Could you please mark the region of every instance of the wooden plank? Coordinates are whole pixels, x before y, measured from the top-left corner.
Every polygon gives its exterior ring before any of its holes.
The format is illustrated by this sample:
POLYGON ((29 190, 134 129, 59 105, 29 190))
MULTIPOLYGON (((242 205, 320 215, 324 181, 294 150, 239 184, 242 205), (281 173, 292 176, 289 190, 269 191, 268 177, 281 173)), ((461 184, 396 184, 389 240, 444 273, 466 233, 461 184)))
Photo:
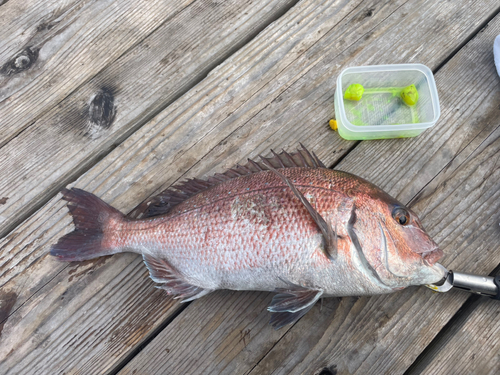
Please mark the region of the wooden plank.
MULTIPOLYGON (((105 373, 117 365, 124 356, 147 338, 166 319, 181 308, 173 300, 165 301, 163 292, 143 282, 147 275, 144 271, 141 260, 136 257, 125 257, 89 262, 81 266, 75 265, 64 269, 54 276, 51 282, 53 288, 48 291, 43 291, 36 296, 32 306, 20 310, 24 313, 22 327, 13 327, 13 333, 20 336, 5 335, 6 324, 2 333, 2 362, 0 366, 3 374, 51 374, 56 373, 87 374, 105 373), (58 336, 59 348, 54 351, 50 336, 58 336), (113 261, 113 271, 105 267, 96 270, 95 265, 101 265, 113 261), (86 274, 96 274, 91 280, 84 280, 86 274), (132 292, 126 299, 122 298, 128 291, 132 292), (30 330, 31 334, 27 335, 25 330, 30 330)), ((15 298, 15 292, 11 292, 11 298, 15 298)))
MULTIPOLYGON (((500 237, 497 225, 500 220, 498 197, 499 191, 500 127, 497 104, 500 97, 496 72, 491 60, 491 43, 500 30, 500 17, 497 16, 480 34, 460 51, 435 77, 440 88, 443 117, 439 122, 439 127, 414 140, 399 143, 387 141, 361 143, 339 166, 343 170, 355 171, 407 200, 420 188, 420 194, 413 199, 413 208, 420 216, 431 234, 447 254, 441 263, 453 269, 487 275, 500 261, 500 256, 497 250, 500 237), (441 172, 428 183, 409 172, 397 173, 408 165, 429 177, 428 169, 431 165, 441 172)), ((433 294, 422 288, 413 289, 399 295, 374 297, 362 302, 348 316, 348 323, 355 317, 363 324, 349 326, 335 324, 335 317, 325 328, 325 335, 310 345, 308 355, 297 357, 295 351, 288 348, 294 344, 279 343, 255 369, 255 373, 264 370, 279 373, 312 373, 326 367, 339 373, 403 373, 420 352, 455 313, 469 295, 455 290, 446 295, 433 294)), ((430 374, 441 373, 483 373, 482 369, 498 369, 498 360, 495 351, 483 354, 485 360, 492 360, 487 365, 479 360, 465 365, 469 358, 455 344, 455 338, 448 337, 447 346, 455 356, 462 355, 463 366, 452 364, 452 359, 447 357, 448 368, 437 357, 425 371, 430 374)), ((468 347, 471 353, 484 352, 485 347, 470 337, 462 338, 468 347)), ((494 309, 484 309, 474 314, 479 319, 490 321, 497 319, 494 309)), ((285 337, 297 330, 296 335, 302 334, 308 339, 307 327, 300 322, 285 337)), ((493 343, 497 328, 493 327, 487 332, 493 343)))
POLYGON ((177 2, 153 1, 125 1, 109 0, 96 2, 90 1, 49 2, 48 7, 37 1, 11 0, 0 8, 2 29, 7 32, 0 45, 0 118, 2 118, 2 131, 0 135, 0 147, 29 126, 42 114, 57 104, 70 93, 148 35, 164 22, 181 10, 186 8, 194 0, 186 0, 177 2))
MULTIPOLYGON (((183 176, 214 168, 223 169, 225 165, 239 161, 243 156, 236 152, 243 138, 252 150, 248 154, 260 152, 259 147, 268 147, 268 139, 282 135, 281 127, 276 126, 277 133, 251 133, 246 135, 240 131, 255 130, 255 122, 262 124, 260 114, 267 111, 267 118, 291 116, 288 138, 313 128, 315 134, 306 145, 315 147, 325 134, 332 140, 337 139, 333 133, 324 133, 325 122, 315 122, 304 130, 304 120, 309 120, 316 103, 318 110, 331 113, 331 85, 320 85, 317 91, 313 90, 323 78, 333 80, 343 65, 361 61, 359 55, 366 50, 369 55, 384 35, 391 35, 388 42, 396 48, 409 41, 395 38, 390 32, 399 27, 403 13, 411 13, 399 3, 381 4, 377 2, 320 4, 304 1, 267 29, 247 46, 223 64, 198 85, 118 147, 77 182, 77 186, 93 191, 125 212, 153 192, 183 176), (291 110, 286 94, 288 89, 294 91, 296 107, 291 110), (217 160, 233 148, 234 155, 221 161, 217 160), (343 35, 344 47, 336 49, 339 37, 343 35), (200 164, 196 164, 202 154, 212 151, 200 164), (328 47, 335 51, 325 57, 328 47), (362 38, 367 33, 378 38, 362 38), (287 100, 279 101, 282 94, 287 100)), ((70 278, 69 270, 46 255, 49 247, 62 233, 70 230, 69 219, 61 201, 55 198, 3 240, 3 255, 7 253, 3 291, 10 299, 17 294, 0 338, 0 359, 10 355, 0 363, 1 369, 18 368, 21 358, 35 368, 50 371, 51 366, 62 368, 76 367, 78 363, 91 363, 103 354, 102 347, 98 353, 90 344, 106 342, 110 336, 107 320, 101 317, 92 321, 93 333, 85 333, 89 326, 76 323, 93 304, 75 289, 79 284, 99 281, 123 256, 113 257, 105 264, 90 263, 77 281, 70 278), (66 344, 64 336, 68 329, 66 319, 75 322, 71 327, 80 345, 78 349, 66 344), (52 300, 59 313, 51 315, 51 321, 36 318, 46 315, 47 306, 38 302, 52 300), (56 363, 43 362, 44 352, 60 353, 56 363), (65 302, 57 299, 66 290, 65 302), (81 346, 87 346, 87 351, 81 352, 81 346), (36 330, 35 341, 31 341, 36 330)), ((422 34, 409 40, 415 46, 429 39, 430 46, 438 42, 434 38, 454 36, 455 44, 441 48, 426 56, 428 65, 435 66, 441 61, 490 14, 491 3, 471 2, 458 27, 453 24, 437 35, 433 30, 439 17, 458 17, 455 6, 422 2, 416 9, 428 9, 425 22, 413 17, 416 27, 422 22, 428 26, 421 29, 422 34)), ((100 309, 107 311, 123 301, 134 300, 144 284, 152 285, 145 275, 143 280, 132 283, 134 287, 123 290, 115 288, 109 293, 115 297, 110 306, 103 298, 100 309)), ((124 324, 132 321, 141 328, 156 324, 147 317, 151 305, 141 309, 141 319, 137 319, 137 310, 127 315, 124 324)), ((276 340, 259 337, 262 346, 255 345, 256 350, 269 349, 276 340)), ((139 259, 133 258, 129 272, 145 272, 139 259)), ((131 347, 145 337, 129 330, 131 347)), ((320 150, 334 161, 335 142, 331 142, 329 149, 320 150)), ((266 352, 247 352, 247 365, 266 352)), ((123 348, 112 347, 105 357, 119 356, 123 348)), ((286 146, 290 139, 273 140, 275 147, 286 146)), ((218 330, 216 334, 225 337, 235 332, 218 330)), ((249 306, 239 303, 237 317, 249 306)), ((272 122, 268 120, 261 129, 269 129, 272 122)), ((242 363, 233 352, 235 363, 242 363)))
MULTIPOLYGON (((181 332, 186 336, 196 335, 200 327, 192 327, 193 320, 208 325, 212 323, 212 319, 203 320, 204 300, 195 301, 182 313, 183 320, 176 320, 155 338, 146 350, 133 359, 123 370, 122 374, 129 374, 138 369, 145 370, 149 373, 180 372, 193 373, 199 363, 185 363, 190 353, 204 352, 203 365, 207 372, 222 373, 247 373, 256 361, 255 346, 263 346, 261 354, 273 348, 253 371, 257 373, 316 373, 326 367, 341 373, 402 373, 463 302, 465 295, 434 296, 429 290, 413 288, 400 294, 370 298, 348 299, 339 306, 334 314, 322 315, 319 305, 285 335, 277 345, 262 345, 263 328, 244 316, 225 325, 219 321, 220 327, 208 337, 200 335, 200 339, 183 342, 181 332), (233 326, 245 334, 247 344, 233 342, 232 351, 222 349, 230 346, 228 341, 237 336, 233 326), (175 353, 161 353, 161 347, 180 347, 175 353), (429 320, 434 321, 430 329, 423 331, 422 327, 429 325, 429 320), (447 305, 449 311, 442 313, 438 310, 447 305), (254 355, 253 364, 247 357, 254 355)), ((496 23, 463 49, 437 76, 442 94, 443 117, 438 128, 424 134, 422 139, 368 142, 348 156, 341 165, 361 165, 360 172, 380 185, 393 189, 393 193, 404 192, 408 185, 397 185, 386 176, 380 177, 380 169, 374 172, 366 165, 375 159, 381 170, 395 163, 405 172, 404 162, 419 160, 421 164, 413 167, 424 169, 434 162, 437 171, 442 170, 466 144, 470 146, 454 160, 460 160, 470 154, 499 123, 485 120, 497 118, 499 94, 490 52, 492 38, 498 33, 499 19, 496 23), (432 148, 422 148, 422 144, 433 144, 432 148), (399 155, 396 161, 388 155, 399 155), (472 101, 469 93, 475 94, 472 101)), ((426 221, 427 226, 448 225, 453 217, 438 215, 429 218, 424 206, 414 205, 426 221)), ((483 253, 474 271, 487 272, 486 268, 496 264, 491 252, 483 253)), ((409 181, 410 187, 416 190, 423 188, 434 176, 427 173, 427 182, 422 178, 409 181)), ((458 238, 444 245, 447 251, 465 249, 458 238)), ((447 234, 434 230, 432 234, 442 242, 451 237, 447 234)), ((465 192, 456 199, 464 201, 464 207, 473 200, 465 192)), ((221 314, 231 308, 222 302, 216 307, 221 314)), ((227 138, 226 143, 233 148, 239 141, 227 138)), ((466 226, 456 228, 457 233, 478 218, 472 216, 466 226)), ((499 206, 494 205, 490 211, 481 214, 484 219, 499 206)), ((207 295, 205 303, 210 303, 210 312, 214 309, 211 298, 207 295)), ((462 258, 458 262, 463 265, 467 264, 470 271, 470 261, 462 258)), ((495 243, 495 238, 487 237, 486 243, 495 243)), ((260 322, 267 313, 263 312, 256 319, 260 322)), ((425 190, 420 199, 432 191, 425 190)), ((476 242, 479 252, 484 248, 476 242)), ((488 182, 495 185, 495 177, 488 182)), ((489 190, 498 190, 498 184, 489 190)), ((243 293, 242 301, 248 297, 243 293)), ((268 335, 274 337, 274 331, 268 335)))
MULTIPOLYGON (((413 288, 399 295, 376 297, 357 302, 347 316, 346 322, 336 323, 337 317, 330 317, 330 322, 321 327, 322 336, 309 345, 307 355, 300 355, 286 339, 289 334, 301 335, 309 342, 308 326, 300 322, 292 328, 254 370, 256 374, 264 372, 283 374, 312 373, 323 368, 355 374, 372 373, 403 373, 435 334, 445 325, 469 295, 459 291, 453 291, 443 295, 431 293, 423 288, 419 290, 413 288)), ((499 189, 500 123, 496 129, 478 145, 472 146, 459 155, 464 160, 446 171, 446 178, 437 177, 441 182, 436 191, 417 203, 414 208, 427 214, 424 224, 436 234, 448 233, 446 237, 448 244, 444 249, 447 254, 443 262, 451 268, 486 274, 500 262, 500 255, 497 250, 500 236, 497 225, 500 219, 499 189)), ((423 369, 423 373, 433 374, 452 374, 461 373, 494 374, 499 365, 497 346, 499 325, 492 322, 498 320, 498 301, 494 306, 485 298, 471 316, 476 322, 453 327, 451 333, 439 339, 443 346, 434 344, 438 355, 423 369), (484 340, 489 340, 490 346, 483 345, 484 340)), ((418 367, 411 374, 422 373, 418 367)))
MULTIPOLYGON (((131 48, 116 61, 84 84, 76 77, 82 75, 80 65, 65 67, 66 76, 57 74, 57 70, 46 72, 53 65, 40 66, 42 76, 56 74, 59 80, 69 75, 72 82, 82 85, 55 107, 47 111, 20 134, 0 149, 0 167, 4 177, 0 182, 0 198, 5 198, 0 207, 0 238, 53 196, 61 187, 74 180, 110 150, 196 83, 213 68, 291 6, 297 0, 274 0, 270 2, 236 1, 215 2, 200 0, 181 10, 167 20, 146 39, 131 48), (99 113, 99 108, 115 112, 114 116, 109 115, 96 122, 90 116, 91 111, 99 113)), ((11 101, 12 111, 23 112, 25 105, 36 111, 34 106, 22 96, 11 101)), ((112 55, 123 53, 121 45, 114 47, 103 44, 102 48, 109 48, 112 55)), ((89 51, 92 47, 81 42, 72 47, 89 51)), ((138 29, 148 27, 151 20, 145 19, 138 29)), ((159 7, 156 12, 164 13, 163 8, 159 7)), ((2 114, 0 108, 0 117, 12 119, 2 114)), ((80 16, 78 23, 86 20, 80 16)), ((50 101, 43 95, 44 103, 50 101)), ((51 93, 41 90, 48 97, 51 93)), ((57 90, 58 95, 65 90, 57 90)), ((91 36, 99 37, 97 32, 91 36)), ((3 129, 8 130, 7 123, 3 129)), ((92 29, 90 22, 87 27, 92 29)))
MULTIPOLYGON (((290 2, 265 2, 257 6, 250 2, 244 3, 235 1, 217 5, 203 1, 193 5, 190 12, 175 19, 175 23, 162 30, 162 34, 156 34, 154 42, 158 45, 165 42, 165 33, 169 33, 179 44, 172 43, 176 48, 165 51, 161 58, 173 58, 166 69, 159 73, 166 74, 172 69, 172 83, 154 86, 150 81, 151 90, 158 90, 158 92, 151 91, 154 100, 150 106, 161 106, 159 96, 176 96, 189 85, 192 77, 200 74, 218 60, 213 56, 228 54, 241 43, 249 38, 274 17, 278 16, 290 6, 290 2), (194 24, 193 33, 187 33, 182 26, 187 19, 194 24), (180 54, 183 49, 189 47, 188 41, 197 41, 178 61, 173 55, 180 54), (175 88, 169 94, 162 91, 170 89, 170 85, 182 85, 179 89, 175 88), (196 64, 189 64, 189 59, 198 60, 196 64), (211 35, 207 30, 212 31, 211 35)), ((43 300, 52 301, 49 310, 54 311, 66 303, 62 295, 64 293, 72 295, 74 290, 63 290, 62 284, 73 285, 87 272, 93 273, 96 264, 89 262, 83 270, 79 269, 75 276, 75 269, 65 269, 66 265, 58 262, 38 263, 40 256, 45 256, 49 245, 45 240, 54 241, 54 235, 60 236, 61 226, 54 233, 50 230, 34 233, 42 221, 49 220, 45 224, 57 222, 65 213, 57 211, 63 206, 56 207, 50 204, 40 211, 25 229, 28 237, 24 238, 27 242, 18 242, 17 230, 2 241, 2 286, 3 295, 9 301, 15 300, 12 304, 2 304, 1 316, 3 321, 14 310, 18 308, 39 289, 50 281, 57 284, 57 293, 61 299, 53 299, 43 292, 43 300), (30 270, 14 286, 4 284, 28 266, 30 270), (29 252, 22 254, 16 252, 23 248, 29 252)), ((165 301, 162 307, 158 307, 158 313, 149 313, 145 317, 141 313, 132 314, 130 318, 119 320, 120 328, 135 326, 134 333, 127 328, 130 340, 109 349, 106 353, 112 356, 112 361, 100 356, 101 348, 94 348, 92 360, 96 367, 107 365, 112 366, 118 362, 131 350, 146 339, 149 333, 155 329, 164 319, 158 318, 159 314, 169 311, 171 313, 176 310, 170 310, 172 301, 165 301), (144 317, 142 322, 137 320, 144 317)), ((151 289, 144 296, 140 285, 133 284, 137 288, 130 288, 131 296, 138 292, 145 301, 154 300, 158 294, 151 289)), ((135 260, 143 278, 142 287, 152 284, 145 282, 147 278, 140 260, 135 260)), ((133 62, 121 68, 126 71, 135 65, 140 66, 140 60, 129 57, 133 62)), ((35 321, 43 322, 40 317, 48 317, 42 308, 34 316, 35 321)), ((137 92, 132 90, 128 98, 131 102, 137 99, 137 92)), ((6 338, 4 349, 11 350, 13 344, 6 338)), ((16 340, 21 343, 27 336, 20 335, 16 340)), ((143 302, 137 301, 136 308, 144 308, 143 302)), ((149 68, 158 62, 158 59, 145 66, 149 68)), ((154 304, 147 302, 148 309, 154 308, 154 304)), ((18 359, 24 357, 20 348, 18 359)), ((131 75, 128 80, 136 80, 135 76, 131 75)), ((108 169, 102 177, 107 178, 108 169)), ((70 356, 59 360, 69 360, 70 356)), ((110 161, 117 159, 115 154, 110 161)), ((35 303, 41 301, 35 297, 35 303)), ((38 132, 38 137, 45 135, 38 132)), ((135 205, 133 197, 130 202, 135 205)), ((147 133, 146 139, 152 135, 147 133)), ((64 320, 66 315, 58 319, 64 320)), ((131 69, 133 74, 138 71, 131 69)), ((119 149, 118 156, 123 151, 119 149)), ((31 306, 27 311, 33 311, 31 306)), ((100 310, 107 311, 102 306, 100 310)), ((53 363, 54 369, 58 363, 53 363)), ((130 118, 135 114, 129 113, 130 118)), ((2 337, 6 337, 5 330, 2 337)), ((129 180, 127 186, 133 181, 129 180)), ((33 145, 28 148, 33 150, 33 145)), ((141 81, 141 85, 147 84, 141 81)), ((138 298, 133 296, 134 301, 138 298)), ((157 75, 158 71, 152 73, 157 75)), ((151 131, 150 127, 146 132, 151 131)))
POLYGON ((454 325, 433 342, 432 350, 426 350, 426 355, 417 366, 408 371, 408 375, 423 374, 456 374, 460 373, 492 375, 500 373, 500 346, 499 342, 500 322, 498 318, 500 314, 500 304, 496 301, 485 298, 481 298, 473 302, 471 314, 461 319, 454 320, 454 325))

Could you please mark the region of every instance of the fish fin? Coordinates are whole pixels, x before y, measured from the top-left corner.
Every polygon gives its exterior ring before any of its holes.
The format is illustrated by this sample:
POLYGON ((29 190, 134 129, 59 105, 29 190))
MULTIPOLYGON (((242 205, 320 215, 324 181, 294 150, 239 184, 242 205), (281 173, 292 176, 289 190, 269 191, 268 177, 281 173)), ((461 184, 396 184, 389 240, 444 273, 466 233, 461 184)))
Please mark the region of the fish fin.
POLYGON ((114 219, 115 221, 125 220, 125 216, 119 211, 109 205, 96 196, 81 189, 73 188, 71 189, 62 189, 63 199, 68 201, 68 208, 73 218, 75 230, 60 238, 58 242, 51 247, 50 254, 63 261, 81 261, 117 253, 122 251, 119 249, 102 247, 102 240, 105 229, 109 222, 114 219))
POLYGON ((166 290, 169 295, 174 295, 176 300, 178 298, 183 298, 182 302, 187 302, 198 298, 211 292, 211 290, 204 289, 186 282, 180 273, 171 266, 167 261, 147 254, 143 254, 143 259, 145 264, 149 271, 151 279, 156 283, 161 284, 159 288, 166 290))
POLYGON ((306 148, 302 143, 299 143, 302 148, 303 149, 298 152, 302 151, 302 153, 306 154, 306 156, 310 159, 312 159, 312 162, 309 162, 309 164, 313 164, 318 166, 316 167, 327 168, 322 161, 318 158, 314 152, 309 152, 306 148))
MULTIPOLYGON (((197 299, 208 294, 212 292, 213 290, 198 288, 200 290, 199 292, 181 300, 180 302, 182 303, 189 302, 193 300, 197 299)), ((174 297, 177 298, 179 297, 174 297)))
MULTIPOLYGON (((174 207, 178 204, 201 192, 226 181, 243 176, 269 170, 268 166, 264 163, 254 161, 249 159, 245 165, 237 165, 229 169, 223 173, 218 173, 205 180, 195 178, 186 180, 169 188, 146 200, 129 213, 128 217, 135 219, 143 218, 167 214, 174 207)), ((313 152, 309 152, 302 144, 299 145, 303 148, 292 153, 288 153, 284 151, 278 154, 273 152, 273 156, 266 159, 270 165, 276 169, 301 167, 302 168, 326 168, 324 165, 313 152)))
POLYGON ((270 306, 268 307, 268 311, 273 312, 270 323, 276 330, 288 324, 295 322, 303 316, 313 307, 316 302, 322 295, 324 291, 310 289, 297 286, 290 289, 276 289, 277 295, 274 296, 270 306))
POLYGON ((337 256, 338 242, 339 235, 333 229, 331 225, 327 223, 324 219, 314 208, 304 196, 287 177, 277 170, 269 163, 267 159, 262 158, 264 162, 268 167, 271 170, 285 182, 295 195, 300 200, 311 216, 321 231, 325 239, 326 245, 324 251, 326 255, 330 260, 334 260, 337 256))
POLYGON ((282 328, 284 326, 294 323, 304 316, 314 305, 309 306, 309 307, 294 313, 288 312, 282 312, 272 313, 271 318, 269 324, 277 330, 282 328))

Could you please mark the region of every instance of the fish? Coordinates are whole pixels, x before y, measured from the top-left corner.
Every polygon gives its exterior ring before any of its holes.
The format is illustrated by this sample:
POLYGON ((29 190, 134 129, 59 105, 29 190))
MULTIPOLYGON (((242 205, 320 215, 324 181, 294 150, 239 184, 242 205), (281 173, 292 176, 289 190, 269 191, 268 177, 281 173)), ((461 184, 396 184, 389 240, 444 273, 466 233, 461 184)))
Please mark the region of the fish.
POLYGON ((220 289, 276 292, 268 308, 271 313, 270 324, 277 329, 295 322, 306 314, 320 298, 371 295, 390 293, 412 286, 438 283, 445 275, 437 261, 443 256, 443 252, 427 233, 413 211, 370 182, 349 173, 327 168, 316 155, 302 146, 294 152, 272 153, 271 157, 260 157, 259 161, 252 160, 205 179, 188 179, 143 202, 126 216, 91 193, 75 188, 61 190, 72 218, 75 229, 61 238, 51 247, 50 254, 62 261, 81 261, 124 252, 141 254, 153 281, 170 295, 186 303, 220 289))

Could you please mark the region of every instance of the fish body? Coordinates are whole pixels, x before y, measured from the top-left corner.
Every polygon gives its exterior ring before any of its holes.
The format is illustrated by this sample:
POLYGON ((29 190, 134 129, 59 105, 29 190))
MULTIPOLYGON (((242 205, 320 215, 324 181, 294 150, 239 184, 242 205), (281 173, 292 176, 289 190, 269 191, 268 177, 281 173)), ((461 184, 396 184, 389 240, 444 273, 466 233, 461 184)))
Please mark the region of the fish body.
POLYGON ((190 301, 218 289, 278 291, 269 310, 273 312, 272 324, 277 328, 296 320, 306 313, 320 297, 379 294, 392 292, 409 286, 434 283, 443 278, 443 271, 434 264, 443 253, 423 229, 417 217, 413 212, 369 182, 350 174, 325 168, 313 154, 302 150, 292 154, 282 153, 260 163, 252 162, 243 167, 239 166, 208 181, 192 180, 165 192, 140 206, 131 215, 142 219, 127 217, 89 193, 76 189, 64 191, 64 198, 70 202, 68 206, 74 218, 76 230, 62 238, 52 249, 52 254, 63 260, 82 260, 120 252, 135 252, 142 255, 153 279, 171 294, 190 301))

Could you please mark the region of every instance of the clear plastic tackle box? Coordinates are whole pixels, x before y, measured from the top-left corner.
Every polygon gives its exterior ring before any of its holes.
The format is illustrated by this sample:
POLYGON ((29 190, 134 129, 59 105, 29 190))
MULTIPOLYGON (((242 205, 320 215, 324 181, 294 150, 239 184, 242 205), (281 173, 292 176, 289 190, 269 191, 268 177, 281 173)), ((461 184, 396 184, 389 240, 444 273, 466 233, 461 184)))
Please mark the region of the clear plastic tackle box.
POLYGON ((392 138, 414 137, 435 124, 440 116, 440 109, 438 95, 434 78, 431 70, 423 64, 400 64, 396 65, 388 65, 353 67, 348 68, 342 71, 337 80, 337 87, 335 93, 335 110, 338 132, 344 139, 353 140, 362 140, 392 138), (401 93, 404 88, 414 84, 418 92, 418 100, 415 105, 409 106, 402 100, 401 93), (363 85, 364 91, 360 100, 349 100, 344 98, 345 91, 353 84, 363 85))

